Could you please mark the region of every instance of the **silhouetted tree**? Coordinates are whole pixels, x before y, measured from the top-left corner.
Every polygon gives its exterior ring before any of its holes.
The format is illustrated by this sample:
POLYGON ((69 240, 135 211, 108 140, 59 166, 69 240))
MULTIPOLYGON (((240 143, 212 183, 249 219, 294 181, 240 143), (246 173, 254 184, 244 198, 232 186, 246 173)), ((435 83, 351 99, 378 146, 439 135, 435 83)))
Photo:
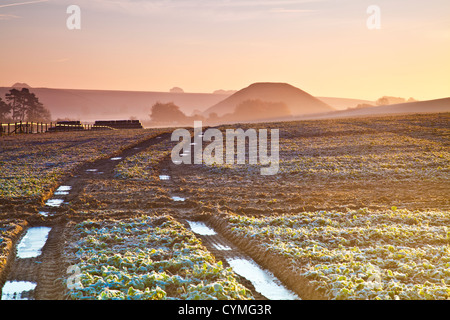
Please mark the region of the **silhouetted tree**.
POLYGON ((36 122, 41 121, 50 121, 51 119, 51 115, 49 110, 44 107, 44 106, 35 95, 34 93, 30 93, 30 94, 26 96, 26 121, 32 121, 36 122))
POLYGON ((11 107, 4 101, 0 97, 0 121, 7 121, 7 116, 11 111, 11 107))
POLYGON ((403 98, 397 97, 384 96, 380 98, 375 102, 377 106, 379 106, 395 104, 405 103, 407 101, 403 98))
POLYGON ((209 114, 207 122, 208 121, 210 123, 215 123, 220 121, 220 118, 216 112, 213 112, 209 114))
POLYGON ((12 113, 12 121, 49 121, 51 117, 50 111, 44 107, 35 94, 30 92, 28 88, 22 88, 20 91, 16 89, 12 89, 5 96, 9 106, 12 113))
POLYGON ((6 100, 8 103, 11 109, 12 115, 12 120, 15 121, 19 121, 24 120, 25 116, 24 89, 20 91, 16 89, 11 89, 10 92, 5 95, 6 100))
POLYGON ((188 119, 186 115, 182 112, 178 106, 173 103, 162 103, 158 102, 152 106, 150 117, 151 117, 152 121, 160 123, 186 123, 188 119))

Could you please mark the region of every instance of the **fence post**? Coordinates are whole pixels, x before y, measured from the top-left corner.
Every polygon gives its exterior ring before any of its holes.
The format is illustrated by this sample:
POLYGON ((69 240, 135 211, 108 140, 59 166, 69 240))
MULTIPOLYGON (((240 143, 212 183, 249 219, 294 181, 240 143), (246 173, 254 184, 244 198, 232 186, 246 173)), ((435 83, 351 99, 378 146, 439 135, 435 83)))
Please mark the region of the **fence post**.
POLYGON ((10 123, 8 123, 8 135, 10 135, 10 123))

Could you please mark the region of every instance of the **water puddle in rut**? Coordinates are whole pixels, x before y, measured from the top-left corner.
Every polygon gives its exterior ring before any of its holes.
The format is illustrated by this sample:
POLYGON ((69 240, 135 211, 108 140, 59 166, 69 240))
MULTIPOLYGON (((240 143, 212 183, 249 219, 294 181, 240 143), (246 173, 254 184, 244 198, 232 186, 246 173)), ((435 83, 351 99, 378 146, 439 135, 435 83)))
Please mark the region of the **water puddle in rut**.
POLYGON ((41 254, 41 250, 45 244, 48 237, 49 231, 50 233, 51 228, 47 227, 33 227, 28 229, 25 235, 20 242, 17 247, 17 257, 22 259, 26 258, 30 258, 37 257, 41 254))
POLYGON ((33 282, 23 281, 7 281, 3 287, 2 289, 2 293, 1 300, 30 300, 23 294, 26 292, 34 290, 37 284, 33 282))
MULTIPOLYGON (((237 253, 236 255, 227 255, 226 260, 235 272, 241 276, 247 279, 252 283, 256 290, 267 298, 273 300, 299 300, 300 298, 296 294, 284 287, 281 283, 273 274, 259 266, 256 262, 249 258, 243 258, 241 254, 237 253)), ((217 232, 202 222, 187 221, 192 231, 197 234, 205 236, 212 236, 217 235, 217 232)), ((216 249, 224 251, 231 251, 231 247, 224 243, 220 243, 217 241, 211 241, 212 244, 216 249)))
POLYGON ((240 258, 228 258, 227 261, 236 273, 246 278, 251 281, 255 288, 255 290, 272 300, 295 300, 300 299, 294 293, 284 287, 274 275, 260 267, 254 261, 240 258))
POLYGON ((202 222, 191 221, 187 221, 192 231, 200 235, 217 235, 217 233, 212 229, 207 226, 202 222))
POLYGON ((69 191, 73 188, 70 186, 61 186, 55 191, 54 195, 68 195, 69 193, 69 191))
POLYGON ((45 204, 46 206, 53 207, 60 207, 64 202, 64 200, 62 199, 49 199, 45 204))

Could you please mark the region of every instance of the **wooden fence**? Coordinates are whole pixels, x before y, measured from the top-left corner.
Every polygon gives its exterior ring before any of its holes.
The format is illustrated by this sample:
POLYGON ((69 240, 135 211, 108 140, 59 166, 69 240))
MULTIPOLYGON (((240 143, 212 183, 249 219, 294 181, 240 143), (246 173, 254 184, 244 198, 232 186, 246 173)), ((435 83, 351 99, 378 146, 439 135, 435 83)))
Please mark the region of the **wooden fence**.
POLYGON ((21 122, 7 123, 0 123, 0 136, 4 135, 21 134, 45 133, 48 132, 65 132, 74 131, 97 130, 115 130, 117 129, 106 126, 101 126, 89 124, 72 124, 53 122, 48 123, 38 122, 21 122))

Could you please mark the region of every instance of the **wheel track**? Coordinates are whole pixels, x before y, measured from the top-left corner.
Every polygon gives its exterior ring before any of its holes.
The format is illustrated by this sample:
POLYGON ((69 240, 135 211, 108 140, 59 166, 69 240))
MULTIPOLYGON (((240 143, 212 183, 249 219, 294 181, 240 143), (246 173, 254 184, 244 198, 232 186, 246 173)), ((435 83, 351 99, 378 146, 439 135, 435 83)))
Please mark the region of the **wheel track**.
MULTIPOLYGON (((256 263, 253 258, 227 239, 226 237, 215 230, 217 234, 211 235, 204 235, 196 234, 197 237, 202 240, 202 243, 207 249, 217 260, 222 262, 225 267, 230 267, 229 260, 243 260, 256 263)), ((174 195, 189 198, 175 190, 183 189, 183 177, 189 170, 180 166, 173 164, 170 158, 160 162, 160 174, 169 176, 170 178, 166 180, 161 180, 161 185, 167 188, 172 195, 174 195)), ((204 222, 207 226, 211 225, 205 220, 208 220, 208 215, 199 215, 197 208, 187 208, 181 209, 176 207, 176 202, 174 202, 172 208, 177 211, 177 219, 190 230, 190 226, 188 220, 204 222)), ((269 300, 266 296, 257 291, 251 280, 236 273, 236 276, 244 286, 251 290, 254 297, 258 300, 269 300)), ((261 269, 270 272, 270 269, 261 269)), ((201 165, 191 165, 194 167, 201 165)))
MULTIPOLYGON (((13 252, 9 258, 11 262, 5 281, 27 281, 36 283, 36 288, 26 295, 28 299, 43 300, 65 300, 66 287, 63 279, 66 277, 66 267, 64 263, 63 255, 65 242, 64 234, 67 223, 67 213, 71 207, 59 208, 51 208, 44 206, 41 211, 54 211, 45 219, 38 217, 34 217, 30 218, 31 222, 29 227, 38 226, 44 226, 51 227, 47 240, 38 257, 32 258, 20 258, 16 257, 15 251, 18 244, 28 230, 24 230, 22 235, 14 245, 13 252)), ((85 171, 89 168, 98 168, 98 170, 104 172, 104 178, 109 178, 113 177, 115 166, 128 157, 144 151, 151 146, 169 137, 169 133, 164 133, 128 147, 120 152, 94 162, 83 165, 64 182, 60 185, 68 185, 73 187, 69 195, 65 197, 66 202, 77 198, 82 186, 85 184, 85 180, 93 177, 85 171), (121 161, 111 161, 110 157, 122 157, 121 161)))
POLYGON ((62 237, 65 226, 65 224, 57 224, 52 228, 47 241, 42 251, 43 260, 38 273, 37 286, 35 290, 36 300, 59 300, 63 299, 64 286, 62 281, 58 281, 64 274, 63 266, 61 260, 64 242, 62 237))

